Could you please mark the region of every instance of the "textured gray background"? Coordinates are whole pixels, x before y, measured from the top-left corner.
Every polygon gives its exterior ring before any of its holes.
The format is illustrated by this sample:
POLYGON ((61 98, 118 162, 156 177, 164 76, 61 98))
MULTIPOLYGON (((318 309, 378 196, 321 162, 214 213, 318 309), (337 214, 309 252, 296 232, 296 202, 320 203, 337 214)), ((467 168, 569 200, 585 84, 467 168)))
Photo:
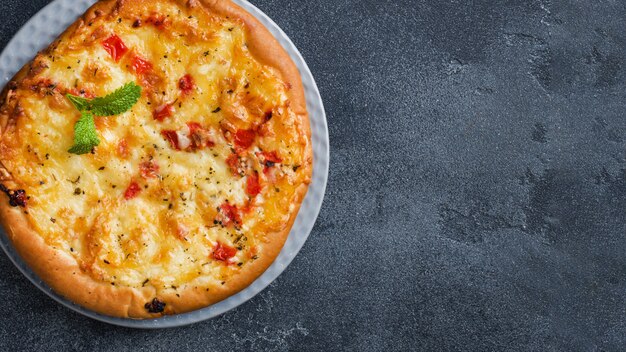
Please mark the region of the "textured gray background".
MULTIPOLYGON (((331 143, 331 166, 328 190, 318 222, 300 254, 278 280, 254 299, 221 317, 189 327, 159 331, 129 330, 91 321, 56 304, 27 281, 4 256, 0 254, 0 295, 4 307, 0 319, 0 350, 127 350, 137 351, 212 350, 325 351, 460 350, 624 350, 626 344, 626 128, 625 108, 626 6, 623 1, 504 1, 258 0, 254 2, 283 28, 301 51, 316 78, 327 109, 331 143)), ((4 47, 17 29, 48 1, 18 2, 3 0, 0 18, 0 47, 4 47)))

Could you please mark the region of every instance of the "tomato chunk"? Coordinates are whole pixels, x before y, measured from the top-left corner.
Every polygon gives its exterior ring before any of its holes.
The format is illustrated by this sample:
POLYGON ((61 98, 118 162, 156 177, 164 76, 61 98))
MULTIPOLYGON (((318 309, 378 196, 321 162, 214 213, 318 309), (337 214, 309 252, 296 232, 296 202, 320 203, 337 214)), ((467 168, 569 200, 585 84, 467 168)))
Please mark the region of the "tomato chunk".
POLYGON ((152 161, 148 161, 140 163, 139 167, 141 176, 147 179, 148 178, 154 178, 158 176, 159 166, 156 162, 152 161))
POLYGON ((137 196, 140 193, 141 189, 139 185, 136 182, 132 181, 124 193, 124 198, 128 200, 133 198, 137 196))
POLYGON ((151 70, 152 70, 153 67, 151 63, 145 59, 137 55, 136 55, 132 58, 131 62, 131 66, 133 70, 136 74, 141 75, 151 70))
POLYGON ((237 254, 237 249, 223 244, 219 242, 218 241, 216 245, 214 248, 212 255, 215 260, 223 261, 227 261, 233 257, 237 254))
POLYGON ((229 226, 232 222, 237 224, 241 223, 241 217, 237 208, 237 206, 231 205, 228 203, 224 203, 218 207, 219 212, 215 220, 220 223, 224 226, 229 226))
POLYGON ((241 175, 242 177, 240 170, 239 159, 238 155, 233 153, 226 160, 226 162, 230 169, 234 176, 235 175, 241 175))
POLYGON ((192 76, 188 74, 186 74, 186 75, 180 78, 178 84, 179 88, 183 93, 184 94, 189 94, 194 88, 194 82, 192 76))
POLYGON ((242 149, 246 149, 250 147, 254 141, 255 137, 255 134, 254 130, 239 130, 235 133, 235 137, 234 139, 236 147, 238 147, 242 149))
POLYGON ((197 130, 202 129, 202 125, 200 123, 196 122, 187 122, 187 125, 190 131, 190 133, 194 133, 197 130))
POLYGON ((269 162, 278 163, 282 162, 282 159, 278 156, 276 151, 272 151, 270 152, 262 152, 264 158, 266 162, 269 161, 269 162))
POLYGON ((255 170, 255 172, 247 176, 246 192, 249 196, 254 197, 260 193, 261 187, 260 187, 258 174, 255 170))
POLYGON ((171 147, 172 147, 177 150, 181 150, 180 149, 177 132, 172 130, 162 130, 161 133, 164 138, 170 143, 171 147))
POLYGON ((128 49, 121 39, 116 35, 112 35, 102 42, 104 49, 108 52, 115 62, 118 62, 121 57, 128 51, 128 49))
POLYGON ((257 152, 256 154, 257 156, 265 167, 265 172, 269 168, 273 167, 276 163, 278 163, 282 162, 282 160, 278 155, 276 151, 267 152, 263 151, 265 152, 257 152))
POLYGON ((211 139, 210 135, 207 130, 202 127, 202 125, 196 122, 188 122, 187 125, 189 129, 189 137, 191 144, 192 149, 200 149, 206 147, 213 147, 215 144, 211 139))
POLYGON ((155 120, 162 121, 167 117, 171 116, 173 112, 173 106, 170 104, 165 104, 161 106, 160 106, 154 111, 153 112, 153 117, 155 120))

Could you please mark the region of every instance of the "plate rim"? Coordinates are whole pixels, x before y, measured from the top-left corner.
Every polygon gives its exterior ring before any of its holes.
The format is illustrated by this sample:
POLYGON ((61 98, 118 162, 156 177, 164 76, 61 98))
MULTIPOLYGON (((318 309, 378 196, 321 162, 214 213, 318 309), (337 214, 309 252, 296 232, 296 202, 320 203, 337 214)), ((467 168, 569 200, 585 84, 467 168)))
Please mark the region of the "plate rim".
MULTIPOLYGON (((32 271, 15 250, 4 229, 0 228, 0 246, 8 258, 31 283, 59 304, 75 312, 95 320, 118 326, 143 329, 154 329, 178 327, 189 325, 217 317, 239 306, 258 294, 277 279, 297 255, 311 233, 321 209, 327 185, 330 155, 329 134, 324 106, 315 80, 302 55, 287 35, 268 15, 246 0, 230 0, 254 16, 268 29, 290 56, 299 69, 305 92, 306 101, 312 133, 312 145, 314 152, 313 174, 311 183, 296 219, 281 251, 272 264, 251 284, 237 293, 217 303, 194 311, 151 319, 139 319, 112 317, 94 312, 62 297, 51 289, 32 271), (294 235, 294 229, 300 230, 300 234, 294 235)), ((38 11, 14 34, 0 54, 0 83, 4 86, 23 65, 30 61, 41 48, 46 46, 97 0, 85 0, 77 2, 70 0, 53 0, 38 11), (29 29, 55 18, 54 8, 69 2, 74 9, 71 13, 64 12, 64 22, 55 23, 54 32, 33 45, 33 41, 37 40, 35 35, 28 35, 29 29), (29 44, 29 53, 22 55, 18 62, 13 61, 13 51, 23 44, 29 44)))

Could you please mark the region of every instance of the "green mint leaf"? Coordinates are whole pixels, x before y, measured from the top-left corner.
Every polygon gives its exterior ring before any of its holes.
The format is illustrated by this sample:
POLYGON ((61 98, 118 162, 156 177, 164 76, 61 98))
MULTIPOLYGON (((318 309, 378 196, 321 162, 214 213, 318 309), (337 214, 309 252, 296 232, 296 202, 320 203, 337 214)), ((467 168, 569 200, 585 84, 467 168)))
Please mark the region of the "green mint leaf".
POLYGON ((100 143, 95 126, 94 115, 99 116, 107 116, 120 114, 130 109, 137 102, 141 95, 141 87, 137 85, 133 82, 129 82, 120 88, 109 94, 103 97, 98 97, 91 100, 70 94, 65 94, 69 101, 81 112, 81 116, 74 126, 74 144, 68 151, 75 154, 85 154, 91 152, 93 148, 100 143))
POLYGON ((137 102, 141 95, 141 87, 132 82, 130 82, 111 93, 103 97, 98 97, 92 100, 87 108, 89 110, 96 116, 107 116, 120 114, 131 109, 133 105, 137 102))
POLYGON ((89 100, 84 98, 67 93, 66 96, 71 103, 80 111, 82 111, 86 110, 89 105, 89 100))
POLYGON ((81 116, 74 126, 74 144, 68 151, 75 154, 85 154, 91 152, 92 149, 100 143, 97 133, 94 120, 94 115, 89 112, 81 112, 81 116))

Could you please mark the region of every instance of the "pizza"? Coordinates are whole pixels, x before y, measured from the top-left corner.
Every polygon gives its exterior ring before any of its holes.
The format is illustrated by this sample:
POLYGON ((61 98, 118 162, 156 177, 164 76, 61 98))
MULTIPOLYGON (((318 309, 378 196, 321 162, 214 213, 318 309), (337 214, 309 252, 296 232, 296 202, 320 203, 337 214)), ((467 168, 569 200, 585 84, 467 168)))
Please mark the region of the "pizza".
POLYGON ((75 303, 104 315, 142 319, 187 312, 218 302, 250 285, 274 260, 283 246, 311 180, 313 155, 303 87, 297 68, 275 38, 255 18, 228 0, 103 0, 93 6, 46 49, 38 54, 3 88, 0 115, 0 221, 21 258, 55 291, 75 303))

